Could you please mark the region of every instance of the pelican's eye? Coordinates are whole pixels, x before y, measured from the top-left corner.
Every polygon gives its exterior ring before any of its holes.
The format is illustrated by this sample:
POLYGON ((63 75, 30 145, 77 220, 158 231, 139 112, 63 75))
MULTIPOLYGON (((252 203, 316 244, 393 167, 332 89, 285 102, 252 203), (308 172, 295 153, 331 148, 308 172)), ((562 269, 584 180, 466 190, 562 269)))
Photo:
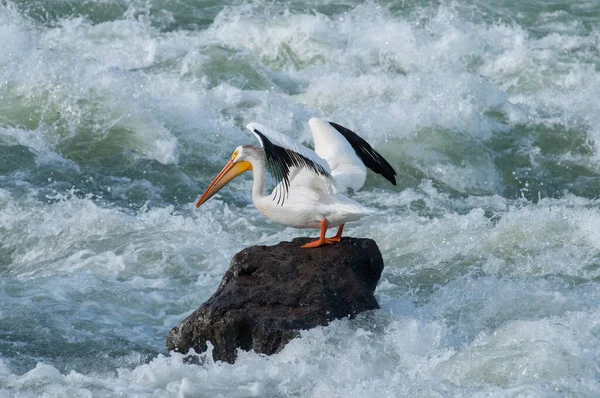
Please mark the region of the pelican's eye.
POLYGON ((232 155, 231 160, 235 160, 237 158, 238 154, 238 150, 236 150, 232 155))

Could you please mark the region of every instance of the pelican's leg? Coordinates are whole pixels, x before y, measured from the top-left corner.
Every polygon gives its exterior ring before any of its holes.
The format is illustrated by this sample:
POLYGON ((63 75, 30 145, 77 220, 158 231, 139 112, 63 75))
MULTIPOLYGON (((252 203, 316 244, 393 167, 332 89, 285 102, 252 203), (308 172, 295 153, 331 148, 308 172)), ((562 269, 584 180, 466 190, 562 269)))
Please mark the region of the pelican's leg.
POLYGON ((329 238, 325 238, 328 243, 337 243, 341 241, 342 233, 344 228, 344 224, 343 224, 341 226, 340 224, 337 234, 333 237, 329 238))
POLYGON ((308 243, 302 246, 302 248, 314 248, 329 244, 333 242, 328 242, 325 236, 327 228, 327 220, 325 219, 320 222, 321 226, 320 238, 314 241, 308 243))

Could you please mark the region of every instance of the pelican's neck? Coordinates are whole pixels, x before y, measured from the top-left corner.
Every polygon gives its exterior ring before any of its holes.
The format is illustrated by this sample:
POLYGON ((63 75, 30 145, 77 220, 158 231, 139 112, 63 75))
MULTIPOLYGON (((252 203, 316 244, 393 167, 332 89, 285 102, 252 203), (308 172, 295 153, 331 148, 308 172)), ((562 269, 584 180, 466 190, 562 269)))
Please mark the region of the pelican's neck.
POLYGON ((252 196, 255 203, 259 199, 265 197, 265 188, 266 172, 265 161, 264 156, 261 149, 261 151, 256 151, 253 155, 249 160, 252 165, 252 169, 254 177, 253 180, 252 196))

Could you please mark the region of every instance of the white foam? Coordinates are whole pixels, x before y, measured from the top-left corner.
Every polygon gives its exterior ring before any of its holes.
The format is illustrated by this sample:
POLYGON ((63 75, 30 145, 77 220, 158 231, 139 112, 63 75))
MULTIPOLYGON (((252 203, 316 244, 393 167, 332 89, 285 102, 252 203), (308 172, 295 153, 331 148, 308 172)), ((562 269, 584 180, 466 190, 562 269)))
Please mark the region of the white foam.
POLYGON ((146 79, 124 74, 123 69, 146 66, 157 61, 148 53, 141 64, 136 64, 141 55, 130 51, 141 46, 144 52, 152 51, 152 38, 140 38, 145 27, 136 21, 125 20, 112 23, 112 27, 103 29, 103 24, 92 26, 80 19, 65 20, 59 27, 42 32, 24 22, 5 28, 15 35, 9 42, 21 43, 11 57, 20 59, 18 63, 10 63, 1 75, 10 89, 3 97, 8 104, 15 103, 19 106, 39 106, 43 109, 35 132, 34 148, 54 147, 63 140, 78 135, 85 136, 81 129, 92 127, 94 136, 91 140, 103 140, 110 129, 118 127, 130 131, 131 136, 125 149, 136 150, 163 163, 173 163, 177 157, 175 140, 170 132, 162 126, 162 122, 136 102, 145 91, 146 79), (111 32, 118 32, 133 42, 115 45, 111 32), (55 113, 60 114, 58 123, 51 121, 56 117, 55 113), (136 40, 146 40, 142 47, 136 40), (18 104, 21 98, 25 98, 24 104, 18 104))
MULTIPOLYGON (((72 194, 56 196, 59 201, 41 205, 34 201, 23 202, 19 205, 9 200, 0 212, 5 234, 2 245, 8 249, 15 249, 10 267, 16 274, 30 277, 37 274, 69 273, 83 269, 90 270, 99 275, 133 275, 137 274, 166 276, 176 268, 182 267, 192 269, 203 263, 211 271, 221 272, 234 252, 228 248, 239 244, 230 244, 238 239, 222 228, 227 223, 237 219, 238 215, 227 213, 226 206, 216 200, 210 207, 210 211, 196 212, 184 215, 175 214, 172 206, 142 211, 136 215, 129 214, 117 209, 100 207, 91 197, 79 199, 72 194), (222 248, 221 254, 213 251, 217 246, 222 248)), ((243 229, 243 225, 237 223, 237 229, 243 229)))
POLYGON ((62 376, 51 366, 39 364, 35 369, 22 376, 11 376, 10 387, 31 388, 38 378, 51 383, 55 391, 94 391, 99 396, 115 394, 174 395, 199 394, 242 397, 272 395, 330 396, 334 397, 413 394, 426 391, 433 396, 443 396, 449 393, 463 395, 475 386, 493 396, 502 396, 501 388, 529 389, 537 395, 546 391, 547 380, 556 380, 552 385, 573 392, 589 392, 597 388, 597 382, 574 381, 570 376, 582 372, 595 372, 593 354, 581 348, 581 344, 597 322, 597 314, 591 317, 589 313, 574 312, 563 316, 537 321, 516 321, 507 324, 492 335, 482 334, 465 350, 457 351, 447 344, 448 328, 437 322, 426 322, 408 318, 388 319, 376 317, 380 327, 365 326, 360 322, 337 321, 327 328, 319 328, 302 333, 302 338, 294 340, 279 354, 269 357, 242 352, 234 365, 215 363, 206 355, 202 355, 204 365, 185 365, 180 354, 157 358, 132 370, 120 369, 117 377, 92 377, 73 372, 62 376), (569 333, 573 326, 579 331, 575 334, 569 333))
POLYGON ((252 51, 269 65, 280 68, 282 47, 289 48, 295 61, 281 66, 289 74, 304 79, 308 86, 300 98, 308 107, 322 109, 327 118, 361 126, 360 132, 370 138, 410 136, 420 126, 440 125, 453 130, 467 131, 478 136, 487 137, 494 126, 483 114, 486 109, 507 105, 506 96, 483 80, 479 80, 466 73, 460 57, 478 49, 475 36, 454 28, 454 21, 445 21, 443 26, 434 26, 445 33, 425 43, 422 30, 410 22, 393 18, 385 9, 369 4, 356 7, 342 18, 333 21, 322 15, 291 15, 287 18, 276 18, 267 12, 259 13, 255 9, 263 6, 246 6, 225 10, 219 15, 211 29, 216 39, 229 46, 252 51), (393 71, 408 71, 406 76, 393 71), (443 68, 438 67, 440 62, 447 65, 443 68), (458 37, 449 43, 449 37, 458 37), (361 73, 361 69, 367 69, 368 73, 361 73))
POLYGON ((439 367, 440 374, 457 385, 474 387, 494 384, 504 387, 537 384, 546 380, 557 380, 557 385, 571 392, 588 393, 598 388, 597 378, 593 381, 573 380, 569 375, 586 373, 599 374, 595 364, 596 359, 591 356, 589 351, 580 348, 590 330, 598 321, 598 313, 574 312, 564 316, 535 321, 516 321, 508 323, 490 335, 483 335, 469 348, 453 356, 439 367), (575 326, 579 332, 573 334, 570 328, 575 326))
POLYGON ((477 201, 474 208, 465 214, 454 213, 447 208, 454 203, 447 196, 438 194, 435 189, 428 188, 430 196, 411 193, 404 202, 395 196, 382 204, 388 208, 388 215, 372 217, 376 220, 367 220, 359 227, 361 232, 375 239, 390 259, 419 254, 407 263, 397 264, 415 269, 422 267, 445 267, 445 264, 454 264, 457 258, 470 259, 476 263, 484 261, 484 270, 488 272, 515 275, 551 275, 556 274, 576 276, 591 280, 598 277, 598 269, 594 265, 594 254, 598 249, 599 240, 594 228, 598 216, 595 208, 586 208, 591 203, 584 199, 579 206, 569 207, 574 203, 571 198, 556 200, 544 199, 536 205, 527 202, 525 207, 516 201, 512 204, 500 198, 492 198, 477 201), (389 211, 392 205, 405 210, 412 201, 423 200, 430 212, 441 212, 440 218, 428 219, 410 211, 389 211), (500 219, 497 224, 492 223, 483 210, 493 211, 500 219), (386 223, 390 228, 381 228, 380 223, 386 223))

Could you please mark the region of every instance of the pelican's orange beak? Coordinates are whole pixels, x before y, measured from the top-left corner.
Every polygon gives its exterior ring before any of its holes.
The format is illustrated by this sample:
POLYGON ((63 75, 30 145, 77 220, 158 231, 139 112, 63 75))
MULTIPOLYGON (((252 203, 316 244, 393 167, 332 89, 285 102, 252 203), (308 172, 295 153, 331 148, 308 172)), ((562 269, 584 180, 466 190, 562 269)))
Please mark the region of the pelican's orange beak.
POLYGON ((248 170, 252 170, 252 164, 246 161, 235 162, 231 159, 213 181, 205 192, 196 204, 197 209, 227 184, 236 177, 248 170))

